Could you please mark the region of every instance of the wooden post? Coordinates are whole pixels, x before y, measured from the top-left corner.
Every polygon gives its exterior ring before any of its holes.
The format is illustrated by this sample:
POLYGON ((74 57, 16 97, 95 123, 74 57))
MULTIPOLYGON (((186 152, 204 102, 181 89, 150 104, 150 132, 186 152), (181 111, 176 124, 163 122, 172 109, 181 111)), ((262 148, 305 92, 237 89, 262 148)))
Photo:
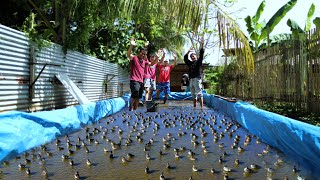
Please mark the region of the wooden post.
POLYGON ((33 108, 32 108, 33 106, 33 104, 34 92, 35 94, 34 90, 34 86, 32 86, 32 84, 35 80, 35 68, 36 58, 35 58, 36 56, 35 51, 36 51, 34 46, 32 46, 30 47, 30 51, 29 68, 30 72, 29 77, 29 108, 32 112, 33 108))

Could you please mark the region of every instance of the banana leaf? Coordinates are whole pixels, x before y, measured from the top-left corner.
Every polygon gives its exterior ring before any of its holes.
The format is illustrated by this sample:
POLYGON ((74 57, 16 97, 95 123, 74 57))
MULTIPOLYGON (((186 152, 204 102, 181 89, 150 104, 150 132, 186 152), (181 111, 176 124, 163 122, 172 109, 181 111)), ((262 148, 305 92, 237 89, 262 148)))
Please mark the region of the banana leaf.
MULTIPOLYGON (((247 16, 245 19, 246 24, 249 35, 252 36, 253 33, 256 32, 256 34, 259 27, 256 27, 260 24, 258 22, 260 18, 262 13, 263 13, 265 5, 265 0, 259 5, 259 6, 255 15, 251 18, 251 16, 247 16)), ((258 37, 255 35, 253 35, 254 38, 258 37)), ((257 39, 252 39, 255 40, 257 39)))
MULTIPOLYGON (((269 42, 269 46, 274 46, 272 45, 280 44, 284 42, 288 41, 292 39, 291 36, 291 34, 287 33, 281 33, 283 34, 279 34, 271 36, 270 35, 269 42)), ((268 44, 266 38, 265 41, 264 39, 259 47, 259 49, 261 49, 266 48, 268 44)))
POLYGON ((294 37, 298 37, 299 34, 304 32, 300 26, 296 23, 297 22, 291 19, 288 19, 287 24, 290 28, 290 30, 291 30, 294 37))
POLYGON ((305 29, 303 30, 308 31, 309 31, 311 27, 311 19, 314 14, 315 10, 315 5, 312 3, 309 9, 306 22, 305 29))
POLYGON ((316 25, 317 29, 320 29, 320 17, 316 17, 313 21, 314 24, 316 25))
POLYGON ((296 5, 297 1, 298 0, 290 0, 290 1, 280 8, 272 17, 268 22, 264 28, 262 29, 261 34, 259 40, 263 40, 263 39, 267 38, 268 34, 270 34, 278 23, 282 20, 285 15, 296 5))
POLYGON ((255 16, 252 17, 252 20, 254 24, 257 24, 260 18, 262 13, 263 13, 265 5, 265 0, 263 0, 259 6, 255 15, 255 16))

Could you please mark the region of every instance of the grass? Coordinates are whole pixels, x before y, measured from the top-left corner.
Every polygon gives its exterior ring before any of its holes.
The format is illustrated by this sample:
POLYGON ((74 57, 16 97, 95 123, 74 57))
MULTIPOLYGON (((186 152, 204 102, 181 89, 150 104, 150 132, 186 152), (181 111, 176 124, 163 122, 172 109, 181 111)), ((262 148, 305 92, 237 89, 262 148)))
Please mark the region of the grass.
POLYGON ((307 123, 318 126, 320 126, 320 114, 310 113, 307 112, 303 110, 299 110, 294 107, 291 105, 286 103, 272 102, 267 103, 265 102, 254 102, 254 105, 261 109, 263 109, 272 112, 291 118, 307 123))

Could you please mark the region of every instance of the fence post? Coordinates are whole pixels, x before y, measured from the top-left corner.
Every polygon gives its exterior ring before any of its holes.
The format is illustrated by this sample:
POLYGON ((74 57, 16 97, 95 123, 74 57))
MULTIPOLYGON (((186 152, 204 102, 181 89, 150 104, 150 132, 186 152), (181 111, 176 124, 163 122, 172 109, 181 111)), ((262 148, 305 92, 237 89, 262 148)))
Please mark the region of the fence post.
POLYGON ((29 76, 29 110, 33 111, 32 110, 34 94, 34 86, 32 86, 32 84, 35 80, 35 71, 36 55, 36 50, 34 46, 32 46, 30 47, 30 51, 29 68, 30 71, 29 76))

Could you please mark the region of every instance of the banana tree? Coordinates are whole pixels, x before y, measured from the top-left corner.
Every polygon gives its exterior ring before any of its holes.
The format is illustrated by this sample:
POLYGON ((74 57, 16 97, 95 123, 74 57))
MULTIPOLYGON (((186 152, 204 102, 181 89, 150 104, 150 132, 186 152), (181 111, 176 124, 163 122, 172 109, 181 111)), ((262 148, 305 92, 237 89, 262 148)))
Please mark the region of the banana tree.
POLYGON ((258 50, 262 42, 267 40, 269 35, 288 12, 296 5, 297 1, 298 0, 291 0, 281 7, 271 18, 266 24, 265 20, 261 21, 263 22, 258 22, 264 10, 265 6, 265 0, 263 0, 261 4, 259 6, 256 13, 253 17, 249 16, 246 17, 245 20, 248 32, 250 36, 250 38, 253 42, 254 50, 258 50))
POLYGON ((304 29, 303 29, 292 19, 288 19, 287 24, 290 28, 292 32, 294 38, 295 37, 299 37, 299 34, 302 33, 309 31, 311 28, 311 18, 313 17, 315 10, 315 5, 312 3, 309 9, 307 16, 306 23, 304 29))
POLYGON ((320 27, 320 17, 316 17, 313 21, 313 22, 316 26, 316 27, 319 31, 320 27))

